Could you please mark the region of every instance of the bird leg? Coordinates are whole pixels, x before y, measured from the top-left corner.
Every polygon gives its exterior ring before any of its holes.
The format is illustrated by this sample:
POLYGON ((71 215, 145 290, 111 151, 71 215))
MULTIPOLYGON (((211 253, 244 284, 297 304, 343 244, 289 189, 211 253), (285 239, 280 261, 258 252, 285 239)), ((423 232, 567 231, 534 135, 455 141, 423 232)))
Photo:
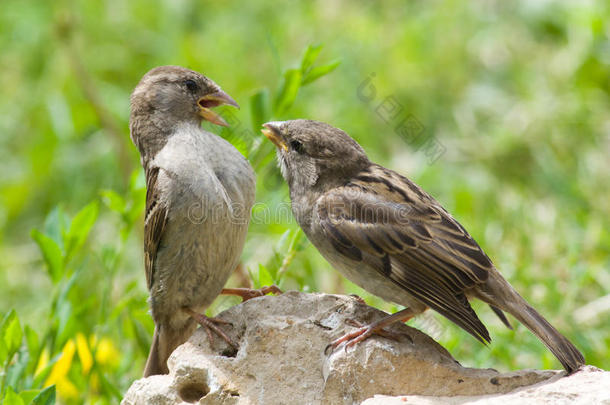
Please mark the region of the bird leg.
POLYGON ((231 346, 237 350, 239 350, 239 345, 231 338, 220 328, 216 324, 227 325, 231 325, 231 322, 216 318, 212 318, 200 313, 194 311, 189 308, 182 308, 187 313, 201 325, 205 329, 211 345, 213 342, 213 338, 212 331, 216 332, 217 334, 231 346))
POLYGON ((363 298, 356 294, 350 294, 350 297, 354 298, 357 301, 361 304, 363 305, 367 305, 365 300, 363 298))
POLYGON ((406 308, 398 312, 383 318, 368 325, 363 326, 358 322, 354 320, 349 320, 348 322, 356 325, 359 329, 346 334, 330 343, 324 350, 325 354, 333 351, 342 343, 346 342, 345 349, 365 340, 374 334, 398 341, 398 334, 383 329, 383 328, 395 322, 406 322, 418 313, 409 308, 406 308))
POLYGON ((275 284, 270 286, 266 286, 259 289, 243 288, 226 288, 221 291, 221 294, 236 295, 241 297, 243 302, 253 298, 260 297, 270 293, 277 294, 281 294, 283 293, 275 284))

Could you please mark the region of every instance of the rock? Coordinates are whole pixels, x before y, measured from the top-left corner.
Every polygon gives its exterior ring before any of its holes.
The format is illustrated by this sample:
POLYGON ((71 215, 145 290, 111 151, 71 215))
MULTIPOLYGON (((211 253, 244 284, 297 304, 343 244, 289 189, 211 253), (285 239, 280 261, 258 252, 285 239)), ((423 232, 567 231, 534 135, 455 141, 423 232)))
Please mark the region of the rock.
POLYGON ((404 403, 404 399, 428 404, 438 400, 475 401, 474 396, 506 393, 521 387, 528 387, 523 395, 533 388, 548 396, 551 391, 556 400, 573 395, 578 389, 567 389, 568 381, 587 380, 584 375, 609 375, 604 372, 595 373, 592 368, 564 379, 565 372, 526 370, 500 374, 496 370, 464 368, 452 358, 448 352, 425 334, 404 324, 394 324, 388 329, 400 336, 397 341, 375 336, 346 351, 341 347, 329 355, 324 354, 325 347, 333 339, 354 328, 349 320, 367 323, 383 317, 386 313, 367 306, 358 297, 288 292, 278 296, 269 296, 253 299, 224 311, 218 317, 233 323, 225 328, 239 343, 240 349, 236 352, 217 336, 210 345, 206 332, 200 329, 171 355, 168 363, 170 374, 138 380, 129 389, 121 404, 128 405, 144 404, 159 405, 194 403, 207 404, 351 404, 363 402, 367 404, 404 403), (377 395, 396 396, 403 394, 409 397, 373 397, 377 395))
POLYGON ((559 374, 547 380, 528 387, 519 388, 509 393, 500 395, 466 396, 446 396, 442 397, 434 396, 406 395, 393 397, 382 395, 376 395, 372 398, 365 400, 361 405, 401 405, 405 404, 426 405, 438 404, 453 405, 495 405, 501 402, 504 405, 518 405, 529 404, 544 405, 603 404, 610 405, 610 373, 591 366, 585 366, 582 370, 568 377, 559 374))

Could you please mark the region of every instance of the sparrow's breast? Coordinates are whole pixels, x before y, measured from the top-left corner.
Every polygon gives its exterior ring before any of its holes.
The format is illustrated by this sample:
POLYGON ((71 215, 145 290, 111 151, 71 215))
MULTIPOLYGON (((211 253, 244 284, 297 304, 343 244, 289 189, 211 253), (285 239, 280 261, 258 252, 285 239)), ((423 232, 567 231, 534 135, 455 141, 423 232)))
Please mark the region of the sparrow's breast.
POLYGON ((168 220, 157 254, 155 283, 153 287, 155 300, 166 313, 187 306, 195 309, 207 307, 218 294, 237 265, 245 240, 254 198, 255 183, 253 171, 241 154, 225 141, 219 142, 203 131, 194 130, 172 138, 154 160, 160 168, 158 183, 168 210, 168 220))

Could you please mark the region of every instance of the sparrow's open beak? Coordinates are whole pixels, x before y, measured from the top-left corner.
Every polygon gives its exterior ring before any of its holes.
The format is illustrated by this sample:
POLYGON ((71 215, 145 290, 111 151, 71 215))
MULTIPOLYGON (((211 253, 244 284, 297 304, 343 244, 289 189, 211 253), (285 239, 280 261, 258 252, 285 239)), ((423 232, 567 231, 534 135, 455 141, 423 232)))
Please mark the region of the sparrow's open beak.
POLYGON ((239 105, 226 93, 221 90, 202 97, 197 101, 200 108, 199 114, 206 120, 214 124, 228 127, 229 125, 221 116, 209 109, 221 105, 231 105, 239 108, 239 105))
POLYGON ((261 131, 278 149, 282 149, 284 151, 289 150, 281 135, 280 134, 279 126, 280 122, 269 122, 262 125, 266 128, 261 130, 261 131))

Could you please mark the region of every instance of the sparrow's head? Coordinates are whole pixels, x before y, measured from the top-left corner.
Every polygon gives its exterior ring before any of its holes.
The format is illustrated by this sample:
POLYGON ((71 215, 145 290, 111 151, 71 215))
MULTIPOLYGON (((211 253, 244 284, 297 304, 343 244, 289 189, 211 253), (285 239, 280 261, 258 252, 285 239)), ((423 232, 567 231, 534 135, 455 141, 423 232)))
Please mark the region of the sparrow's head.
POLYGON ((200 124, 203 119, 217 125, 228 126, 226 122, 217 114, 210 109, 224 104, 240 106, 214 82, 200 73, 178 66, 162 66, 153 69, 145 74, 131 95, 131 113, 130 126, 132 139, 140 148, 144 142, 139 138, 166 136, 179 124, 188 123, 200 124), (147 127, 152 129, 147 132, 147 127))
POLYGON ((281 170, 292 191, 294 188, 301 189, 315 188, 320 190, 338 185, 343 184, 359 171, 368 166, 370 162, 361 146, 347 134, 339 129, 318 121, 300 119, 290 121, 265 123, 262 132, 276 147, 281 170))

